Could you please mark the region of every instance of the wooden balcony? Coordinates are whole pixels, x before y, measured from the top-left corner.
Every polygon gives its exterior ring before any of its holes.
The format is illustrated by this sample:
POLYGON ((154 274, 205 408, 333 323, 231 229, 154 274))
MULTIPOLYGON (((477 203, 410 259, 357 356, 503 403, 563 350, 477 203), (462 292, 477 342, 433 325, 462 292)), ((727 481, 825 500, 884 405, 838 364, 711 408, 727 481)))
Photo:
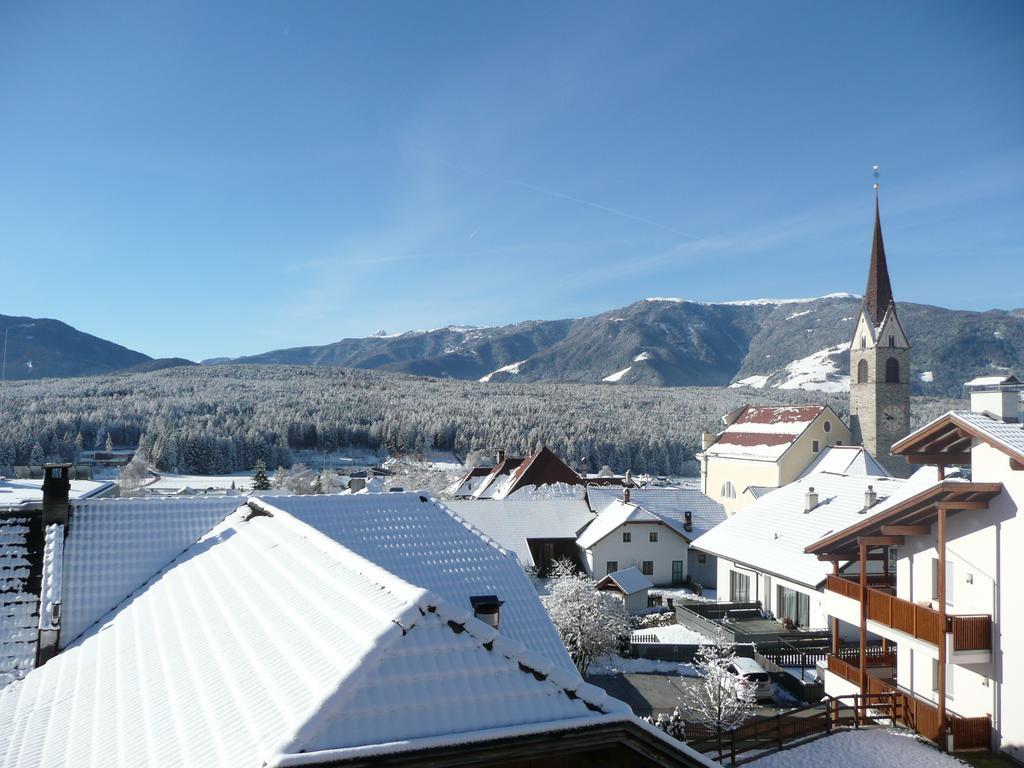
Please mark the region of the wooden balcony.
MULTIPOLYGON (((942 614, 934 609, 896 597, 883 587, 869 586, 866 591, 867 601, 867 618, 916 638, 935 645, 945 642, 945 633, 952 633, 952 650, 961 652, 991 650, 991 617, 987 615, 947 616, 944 626, 942 614)), ((826 589, 858 602, 860 598, 860 584, 853 579, 830 574, 826 581, 826 589)))

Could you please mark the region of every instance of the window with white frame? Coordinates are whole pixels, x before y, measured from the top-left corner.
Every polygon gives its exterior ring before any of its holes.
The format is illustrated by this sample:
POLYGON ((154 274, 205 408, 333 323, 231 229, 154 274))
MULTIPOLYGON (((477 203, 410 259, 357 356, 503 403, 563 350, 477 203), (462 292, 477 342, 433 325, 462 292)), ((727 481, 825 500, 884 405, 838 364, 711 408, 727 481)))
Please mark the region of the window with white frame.
POLYGON ((658 542, 658 532, 656 531, 652 531, 650 532, 649 533, 649 542, 654 543, 658 542))
POLYGON ((622 534, 622 542, 625 543, 630 543, 631 541, 631 532, 625 532, 625 530, 622 534))

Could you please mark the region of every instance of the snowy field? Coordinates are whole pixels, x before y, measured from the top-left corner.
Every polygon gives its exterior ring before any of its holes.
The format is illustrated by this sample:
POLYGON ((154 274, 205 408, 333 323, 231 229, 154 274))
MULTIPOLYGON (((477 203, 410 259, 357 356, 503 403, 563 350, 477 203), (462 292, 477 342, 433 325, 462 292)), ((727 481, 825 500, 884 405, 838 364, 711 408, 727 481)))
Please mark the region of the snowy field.
POLYGON ((907 768, 963 768, 966 764, 919 740, 909 732, 897 729, 848 731, 825 737, 797 747, 772 754, 747 764, 753 768, 824 768, 834 766, 838 768, 892 768, 896 766, 907 768))
POLYGON ((236 489, 248 489, 252 483, 252 474, 247 472, 238 472, 225 475, 191 475, 168 473, 160 473, 160 478, 151 483, 146 484, 146 489, 165 491, 176 491, 187 487, 196 490, 205 490, 209 489, 222 490, 230 489, 233 483, 236 489))

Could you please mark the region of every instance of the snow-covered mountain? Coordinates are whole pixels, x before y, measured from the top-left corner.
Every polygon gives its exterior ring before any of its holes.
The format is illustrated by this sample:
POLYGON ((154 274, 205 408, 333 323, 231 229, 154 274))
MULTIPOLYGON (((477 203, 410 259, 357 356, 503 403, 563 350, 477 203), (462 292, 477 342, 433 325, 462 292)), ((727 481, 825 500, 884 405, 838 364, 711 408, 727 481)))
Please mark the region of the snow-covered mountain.
MULTIPOLYGON (((814 298, 708 303, 661 297, 648 299, 598 315, 570 320, 524 322, 500 327, 454 327, 345 340, 329 345, 280 350, 230 361, 236 363, 293 363, 386 369, 422 375, 500 382, 569 381, 668 386, 723 385, 845 391, 849 384, 847 349, 861 301, 856 295, 841 293, 814 298)), ((899 313, 914 346, 912 354, 915 392, 959 396, 961 383, 977 375, 1007 370, 1024 375, 1024 314, 1020 310, 977 313, 915 304, 899 304, 899 313)))

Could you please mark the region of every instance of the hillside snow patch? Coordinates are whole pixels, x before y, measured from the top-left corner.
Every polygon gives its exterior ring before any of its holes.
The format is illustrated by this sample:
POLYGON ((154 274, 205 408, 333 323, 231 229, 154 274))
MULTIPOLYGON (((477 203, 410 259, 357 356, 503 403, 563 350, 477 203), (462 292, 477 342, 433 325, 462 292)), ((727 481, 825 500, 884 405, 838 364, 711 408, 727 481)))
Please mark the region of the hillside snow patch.
POLYGON ((833 357, 849 350, 850 342, 844 343, 818 351, 804 358, 789 363, 785 370, 785 380, 775 386, 779 389, 797 389, 830 392, 844 392, 849 390, 849 375, 838 375, 838 364, 833 357))
POLYGON ((765 375, 753 375, 729 384, 730 388, 749 387, 760 389, 765 387, 769 376, 765 375))
POLYGON ((786 321, 810 314, 812 310, 806 310, 804 311, 796 312, 786 317, 786 321))
POLYGON ((480 382, 489 382, 495 374, 505 372, 505 373, 518 374, 520 368, 526 361, 525 359, 524 361, 520 361, 501 367, 484 376, 479 379, 480 382))
POLYGON ((631 370, 632 366, 626 368, 616 372, 607 376, 602 379, 603 382, 609 382, 614 383, 620 381, 624 375, 628 373, 631 370))
POLYGON ((633 358, 633 362, 641 362, 650 359, 650 354, 646 352, 642 352, 633 358))
POLYGON ((932 371, 924 371, 918 374, 919 380, 926 383, 930 383, 934 381, 934 376, 932 371))

